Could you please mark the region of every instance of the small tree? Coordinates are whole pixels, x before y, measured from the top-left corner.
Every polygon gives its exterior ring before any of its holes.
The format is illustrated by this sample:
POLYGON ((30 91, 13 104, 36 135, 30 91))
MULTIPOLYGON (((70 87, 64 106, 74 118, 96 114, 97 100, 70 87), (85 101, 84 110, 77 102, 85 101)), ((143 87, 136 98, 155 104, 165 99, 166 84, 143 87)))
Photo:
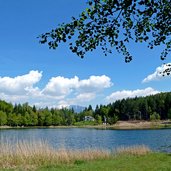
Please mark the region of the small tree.
POLYGON ((118 117, 114 114, 114 116, 113 117, 109 117, 108 119, 108 123, 111 125, 116 123, 118 121, 118 117))
POLYGON ((48 110, 44 110, 44 112, 43 112, 45 117, 44 122, 45 125, 48 126, 52 125, 52 113, 48 110))
POLYGON ((43 126, 45 122, 45 113, 44 115, 43 111, 39 111, 38 114, 38 124, 39 126, 43 126))
POLYGON ((119 120, 117 119, 119 119, 117 115, 116 116, 115 113, 113 118, 114 124, 119 120))
POLYGON ((97 115, 96 120, 98 124, 102 124, 102 117, 99 115, 97 115))
POLYGON ((157 112, 153 112, 153 113, 154 114, 150 115, 150 119, 151 121, 155 121, 160 120, 160 116, 157 112))
POLYGON ((52 115, 52 124, 55 125, 61 125, 62 121, 62 118, 59 110, 55 110, 52 115))
POLYGON ((1 111, 0 112, 0 125, 2 126, 6 124, 7 122, 7 116, 5 112, 1 111))
POLYGON ((30 125, 34 126, 38 125, 38 117, 37 112, 35 112, 31 111, 30 114, 30 125))

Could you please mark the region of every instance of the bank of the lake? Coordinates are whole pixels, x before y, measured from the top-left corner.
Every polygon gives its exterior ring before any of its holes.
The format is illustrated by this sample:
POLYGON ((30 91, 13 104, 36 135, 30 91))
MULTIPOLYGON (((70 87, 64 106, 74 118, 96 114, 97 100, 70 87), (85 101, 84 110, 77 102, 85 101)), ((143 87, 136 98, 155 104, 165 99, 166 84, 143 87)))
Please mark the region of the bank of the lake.
POLYGON ((101 149, 94 149, 74 150, 62 148, 60 149, 55 149, 43 141, 37 141, 33 142, 19 142, 18 144, 6 143, 1 142, 0 147, 0 170, 35 170, 39 171, 44 170, 44 171, 55 170, 63 171, 69 170, 74 171, 78 170, 87 171, 95 170, 100 171, 113 171, 117 170, 124 171, 132 171, 136 170, 141 171, 148 171, 168 170, 170 169, 171 159, 169 154, 159 153, 152 152, 149 148, 143 145, 139 146, 135 146, 123 148, 119 148, 112 151, 101 149))
POLYGON ((114 125, 110 125, 106 126, 109 128, 118 129, 154 129, 167 128, 171 128, 171 121, 167 120, 162 121, 158 120, 160 121, 145 121, 137 120, 134 120, 130 121, 119 121, 115 124, 114 125))
MULTIPOLYGON (((18 158, 17 155, 14 161, 12 159, 9 164, 7 160, 6 162, 6 166, 4 167, 0 166, 0 170, 5 171, 19 171, 23 170, 38 171, 161 171, 170 171, 171 169, 171 159, 170 154, 149 152, 151 153, 143 154, 134 154, 124 153, 112 155, 101 156, 99 155, 88 158, 79 156, 79 159, 68 159, 65 161, 55 161, 55 160, 54 156, 53 159, 47 155, 42 158, 39 158, 39 156, 35 156, 35 158, 31 159, 30 157, 22 156, 18 158)), ((67 158, 67 154, 64 154, 65 158, 67 158)), ((93 154, 92 152, 91 155, 93 154)))
POLYGON ((130 121, 119 121, 116 123, 112 125, 108 124, 99 124, 101 125, 94 124, 96 125, 90 124, 91 125, 87 124, 78 125, 62 126, 63 125, 59 126, 19 126, 15 127, 7 126, 0 126, 0 129, 22 128, 22 129, 25 128, 97 128, 106 129, 106 128, 119 130, 126 129, 158 129, 167 128, 171 128, 171 121, 169 120, 164 120, 152 121, 136 120, 132 120, 130 121))

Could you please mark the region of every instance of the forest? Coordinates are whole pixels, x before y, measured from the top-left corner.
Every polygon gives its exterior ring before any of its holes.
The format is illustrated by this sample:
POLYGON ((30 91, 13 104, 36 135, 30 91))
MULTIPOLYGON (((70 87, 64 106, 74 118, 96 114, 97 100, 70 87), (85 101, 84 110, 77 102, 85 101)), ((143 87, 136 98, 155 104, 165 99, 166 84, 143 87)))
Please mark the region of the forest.
POLYGON ((16 104, 14 105, 3 100, 0 100, 0 125, 17 126, 58 126, 62 125, 67 126, 71 125, 92 124, 96 125, 97 124, 107 123, 108 124, 113 124, 120 120, 162 120, 171 119, 171 91, 166 93, 161 93, 144 97, 127 98, 127 99, 118 100, 114 102, 107 105, 97 105, 94 110, 91 105, 87 107, 82 111, 78 113, 74 112, 74 109, 63 108, 61 109, 51 108, 45 107, 47 108, 36 108, 35 106, 31 106, 27 103, 21 104, 16 104), (85 121, 85 116, 92 116, 96 121, 85 121))

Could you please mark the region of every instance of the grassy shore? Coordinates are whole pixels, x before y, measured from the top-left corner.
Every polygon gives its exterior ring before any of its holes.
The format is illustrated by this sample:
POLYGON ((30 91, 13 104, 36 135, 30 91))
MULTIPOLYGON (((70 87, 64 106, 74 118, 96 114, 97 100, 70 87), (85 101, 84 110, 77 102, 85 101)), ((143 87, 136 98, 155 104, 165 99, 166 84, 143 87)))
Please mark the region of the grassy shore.
POLYGON ((115 124, 111 125, 107 124, 96 125, 90 124, 74 125, 70 126, 43 126, 25 127, 16 127, 4 126, 0 126, 0 129, 4 129, 19 128, 17 129, 21 128, 23 129, 24 128, 92 128, 107 129, 105 128, 114 129, 158 129, 167 128, 171 128, 171 121, 167 120, 149 121, 137 120, 134 120, 130 121, 119 121, 115 124))
POLYGON ((52 166, 40 167, 36 170, 41 171, 170 171, 171 169, 171 157, 166 154, 162 154, 153 153, 141 156, 131 155, 120 155, 103 160, 84 161, 80 162, 75 162, 74 164, 60 165, 52 166))
POLYGON ((11 144, 7 142, 0 142, 0 170, 36 170, 40 170, 47 171, 51 170, 68 171, 66 170, 76 171, 80 170, 85 171, 116 171, 135 171, 133 170, 142 171, 150 171, 169 170, 171 165, 171 157, 167 154, 157 153, 151 152, 149 148, 144 146, 132 146, 134 147, 116 149, 112 151, 96 149, 74 150, 68 150, 64 148, 58 149, 54 149, 45 142, 41 141, 37 142, 19 142, 16 144, 11 144))
MULTIPOLYGON (((105 128, 110 129, 114 129, 118 130, 127 129, 158 129, 167 128, 171 128, 171 121, 166 120, 150 121, 137 120, 133 120, 131 121, 119 121, 115 124, 111 125, 107 124, 95 125, 83 125, 77 126, 79 125, 75 126, 70 126, 68 127, 79 128, 92 128, 107 129, 105 128)), ((50 126, 50 128, 66 128, 69 126, 50 126)))
POLYGON ((155 129, 159 128, 157 129, 164 128, 171 128, 171 122, 167 120, 161 121, 163 120, 153 121, 146 121, 138 120, 135 120, 131 121, 119 121, 115 124, 108 127, 110 127, 116 129, 155 129))

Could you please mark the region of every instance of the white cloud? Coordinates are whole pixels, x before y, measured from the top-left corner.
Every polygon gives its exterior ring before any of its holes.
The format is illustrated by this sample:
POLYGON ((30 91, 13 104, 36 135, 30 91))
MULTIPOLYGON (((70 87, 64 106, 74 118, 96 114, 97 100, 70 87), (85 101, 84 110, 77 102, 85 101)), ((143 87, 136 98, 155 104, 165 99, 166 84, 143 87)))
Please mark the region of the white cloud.
POLYGON ((171 63, 168 63, 168 64, 164 64, 156 68, 155 72, 147 76, 142 82, 143 83, 149 82, 155 80, 160 80, 164 78, 165 78, 162 73, 163 71, 169 68, 169 66, 167 66, 171 64, 171 63))
POLYGON ((91 100, 95 99, 98 93, 103 91, 103 90, 113 85, 110 78, 104 75, 100 76, 91 76, 87 79, 80 80, 77 76, 71 78, 67 78, 60 76, 52 77, 44 87, 40 89, 38 85, 42 77, 42 72, 36 71, 30 71, 28 74, 11 78, 13 77, 0 77, 0 98, 7 101, 14 103, 22 103, 29 102, 32 106, 33 104, 39 107, 64 107, 70 105, 77 104, 81 104, 85 105, 85 103, 90 103, 91 100), (37 84, 37 86, 34 85, 37 84))
POLYGON ((87 79, 80 80, 77 76, 76 76, 72 78, 65 78, 60 76, 51 78, 45 87, 42 91, 42 94, 46 95, 44 96, 57 97, 61 97, 58 102, 57 106, 59 107, 63 107, 75 104, 84 105, 85 105, 86 102, 90 102, 91 100, 95 99, 97 94, 105 89, 110 87, 113 85, 110 78, 104 75, 100 76, 91 76, 87 79), (69 99, 68 96, 71 96, 69 99))
POLYGON ((39 82, 42 76, 42 72, 34 71, 30 71, 29 73, 25 75, 19 76, 13 78, 9 77, 0 77, 0 92, 2 92, 6 94, 15 95, 20 95, 24 94, 27 90, 28 89, 33 87, 33 85, 39 82))
POLYGON ((60 76, 56 77, 52 77, 46 86, 43 91, 44 94, 46 94, 54 96, 68 95, 70 93, 78 86, 79 81, 78 77, 74 76, 76 77, 69 79, 70 78, 65 78, 60 76))
POLYGON ((75 105, 80 105, 85 106, 87 101, 88 103, 92 100, 96 98, 96 93, 83 93, 81 94, 80 94, 71 98, 64 98, 58 101, 58 103, 54 104, 55 103, 50 103, 48 106, 54 107, 55 106, 58 108, 67 107, 74 104, 75 105))
MULTIPOLYGON (((94 100, 102 93, 104 89, 111 87, 113 84, 110 78, 104 75, 100 76, 91 76, 87 79, 83 79, 81 80, 76 76, 72 78, 67 78, 60 76, 54 77, 53 76, 43 88, 39 88, 38 84, 43 76, 42 72, 36 71, 30 71, 29 73, 24 75, 13 77, 0 77, 0 98, 9 102, 16 103, 22 103, 29 102, 29 104, 38 106, 39 107, 60 107, 58 108, 64 107, 75 104, 84 106, 90 103, 94 100)), ((150 87, 149 88, 138 90, 140 89, 134 90, 129 90, 117 91, 106 97, 107 102, 111 102, 120 99, 129 97, 142 96, 159 93, 159 92, 150 87)))
POLYGON ((97 92, 109 87, 112 86, 112 83, 110 78, 104 75, 100 76, 90 76, 89 79, 79 80, 80 79, 76 76, 73 78, 65 78, 60 76, 51 78, 50 80, 42 92, 47 95, 58 96, 58 95, 62 95, 66 96, 73 92, 80 93, 87 92, 85 93, 97 92))
POLYGON ((86 80, 81 80, 79 83, 79 87, 80 91, 85 92, 99 91, 105 88, 108 88, 112 86, 113 85, 110 78, 104 75, 100 76, 90 76, 90 78, 86 80))
POLYGON ((129 90, 125 90, 113 92, 112 94, 106 97, 107 102, 113 102, 117 100, 118 100, 125 98, 129 98, 127 97, 131 98, 134 97, 138 96, 136 97, 151 95, 159 93, 159 91, 152 89, 154 88, 149 87, 145 89, 129 90))
POLYGON ((78 103, 79 101, 79 103, 84 102, 88 101, 86 102, 93 100, 96 96, 96 94, 94 93, 84 93, 77 95, 75 99, 75 103, 76 101, 78 103))
POLYGON ((65 104, 68 104, 68 106, 71 105, 75 104, 76 105, 83 105, 87 102, 89 102, 94 99, 96 98, 96 93, 95 92, 93 93, 83 93, 79 94, 73 98, 67 99, 66 98, 65 104))
POLYGON ((21 95, 10 95, 0 92, 0 99, 4 100, 8 102, 17 103, 23 102, 27 102, 28 98, 27 100, 27 96, 23 95, 19 94, 21 95))

